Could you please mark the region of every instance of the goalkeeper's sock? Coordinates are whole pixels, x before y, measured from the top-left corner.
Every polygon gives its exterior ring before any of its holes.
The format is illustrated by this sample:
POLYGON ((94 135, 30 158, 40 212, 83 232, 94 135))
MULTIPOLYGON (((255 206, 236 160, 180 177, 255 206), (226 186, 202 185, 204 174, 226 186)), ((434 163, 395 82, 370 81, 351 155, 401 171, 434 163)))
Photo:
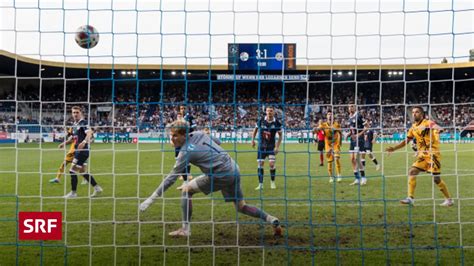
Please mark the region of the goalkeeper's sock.
POLYGON ((77 191, 78 178, 76 172, 72 170, 69 171, 71 172, 69 172, 71 176, 71 190, 75 192, 76 191, 77 191))
POLYGON ((264 169, 259 167, 258 170, 258 175, 259 183, 262 184, 263 184, 264 174, 264 169))
POLYGON ((443 193, 444 197, 448 199, 451 198, 447 186, 443 180, 441 180, 437 185, 442 193, 443 193))
POLYGON ((84 174, 83 176, 94 188, 97 184, 93 176, 88 174, 84 174))
POLYGON ((268 214, 256 207, 251 205, 245 204, 239 211, 244 214, 252 217, 259 218, 265 221, 268 215, 268 214))
POLYGON ((408 186, 408 197, 409 197, 413 199, 415 198, 416 179, 415 177, 411 176, 409 177, 408 186))
POLYGON ((189 224, 191 220, 192 214, 192 194, 185 192, 182 193, 181 203, 182 213, 183 227, 185 230, 189 230, 189 224))
MULTIPOLYGON (((276 173, 276 169, 274 168, 272 169, 270 169, 271 179, 271 181, 275 181, 276 173)), ((263 183, 263 178, 262 181, 261 183, 263 183)))

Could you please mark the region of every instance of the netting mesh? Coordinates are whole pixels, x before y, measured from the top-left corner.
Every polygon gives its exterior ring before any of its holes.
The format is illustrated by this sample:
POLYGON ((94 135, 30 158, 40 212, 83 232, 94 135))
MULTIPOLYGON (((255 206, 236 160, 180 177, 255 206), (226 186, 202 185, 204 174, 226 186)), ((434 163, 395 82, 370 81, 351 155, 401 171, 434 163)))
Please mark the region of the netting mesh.
MULTIPOLYGON (((444 3, 395 1, 391 2, 299 1, 213 2, 165 1, 150 3, 145 1, 51 2, 3 1, 0 5, 0 14, 4 19, 0 25, 0 219, 0 254, 6 264, 214 264, 412 264, 426 262, 432 264, 470 264, 474 262, 473 172, 474 68, 468 57, 474 31, 472 20, 473 10, 466 1, 448 1, 444 3), (245 201, 279 218, 284 230, 283 237, 274 237, 270 226, 264 222, 241 214, 218 193, 193 195, 192 236, 178 238, 167 235, 182 225, 180 192, 172 187, 144 213, 137 207, 153 192, 175 163, 175 149, 171 146, 166 125, 187 115, 193 116, 197 131, 208 129, 240 167, 242 189, 245 201), (426 117, 440 126, 441 174, 455 204, 450 208, 439 207, 444 198, 430 175, 419 175, 416 191, 416 207, 400 205, 399 200, 406 197, 408 172, 416 158, 409 145, 388 157, 384 150, 405 139, 413 123, 412 108, 421 105, 426 112, 426 117), (86 123, 95 131, 88 168, 104 191, 99 198, 91 198, 94 188, 79 184, 77 199, 63 199, 70 190, 69 166, 57 171, 68 154, 69 146, 58 149, 73 121, 70 114, 72 106, 81 106, 86 123), (252 134, 259 119, 263 119, 270 105, 282 126, 282 143, 276 158, 275 190, 271 188, 269 160, 263 164, 263 189, 255 190, 258 182, 257 148, 251 146, 252 134), (245 70, 228 67, 229 44, 257 44, 261 58, 247 58, 240 53, 237 61, 252 60, 271 63, 260 44, 296 44, 297 51, 295 61, 295 68, 266 69, 262 63, 245 70), (17 229, 19 211, 61 211, 63 215, 63 239, 59 241, 19 241, 17 229), (375 134, 372 152, 378 167, 368 154, 355 153, 356 160, 365 160, 366 186, 348 186, 354 180, 349 137, 351 130, 349 106, 353 104, 375 134), (328 163, 336 171, 336 162, 327 162, 327 151, 319 153, 314 131, 325 119, 329 110, 341 127, 341 182, 329 182, 328 163), (75 30, 82 25, 92 25, 101 33, 98 45, 91 49, 82 49, 74 42, 75 30), (59 184, 49 184, 54 177, 59 177, 59 184), (180 115, 179 106, 185 106, 186 112, 180 115)), ((202 173, 194 165, 188 175, 196 177, 202 173)))

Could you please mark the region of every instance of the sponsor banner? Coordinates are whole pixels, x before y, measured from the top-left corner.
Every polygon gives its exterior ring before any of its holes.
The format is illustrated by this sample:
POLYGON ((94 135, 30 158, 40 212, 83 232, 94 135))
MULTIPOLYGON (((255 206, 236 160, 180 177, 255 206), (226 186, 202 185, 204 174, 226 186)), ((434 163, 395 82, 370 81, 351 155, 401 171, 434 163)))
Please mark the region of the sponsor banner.
POLYGON ((8 134, 7 132, 0 132, 0 140, 9 139, 8 134))
POLYGON ((116 134, 108 133, 96 133, 95 136, 96 142, 111 143, 111 142, 120 143, 137 143, 133 141, 135 137, 134 137, 129 133, 114 133, 116 134))
POLYGON ((112 106, 97 106, 97 111, 100 112, 111 112, 112 110, 112 106))
POLYGON ((242 74, 217 74, 216 76, 217 80, 256 80, 254 81, 263 80, 274 80, 295 81, 306 81, 308 77, 307 75, 282 75, 264 74, 260 75, 242 74))
MULTIPOLYGON (((131 144, 142 143, 169 143, 169 137, 162 132, 147 132, 145 133, 116 133, 115 135, 111 133, 95 133, 94 143, 127 143, 131 144)), ((28 138, 28 142, 53 142, 53 140, 58 141, 62 134, 56 134, 54 140, 53 137, 53 133, 46 133, 41 134, 37 133, 11 133, 11 138, 5 139, 0 139, 0 143, 24 143, 28 138)), ((253 129, 240 129, 236 131, 225 131, 219 132, 215 131, 211 132, 213 136, 219 139, 224 143, 250 143, 253 129)), ((306 130, 302 130, 298 131, 294 130, 288 130, 284 132, 284 143, 298 143, 302 144, 307 143, 312 143, 313 136, 311 132, 306 130)), ((470 135, 462 136, 458 133, 454 134, 444 133, 440 135, 440 143, 453 143, 455 139, 461 143, 474 142, 474 138, 470 135)), ((399 134, 397 133, 392 135, 385 135, 377 139, 378 144, 379 142, 390 143, 399 142, 405 139, 405 134, 399 134)), ((342 143, 348 143, 348 141, 344 138, 342 143)))

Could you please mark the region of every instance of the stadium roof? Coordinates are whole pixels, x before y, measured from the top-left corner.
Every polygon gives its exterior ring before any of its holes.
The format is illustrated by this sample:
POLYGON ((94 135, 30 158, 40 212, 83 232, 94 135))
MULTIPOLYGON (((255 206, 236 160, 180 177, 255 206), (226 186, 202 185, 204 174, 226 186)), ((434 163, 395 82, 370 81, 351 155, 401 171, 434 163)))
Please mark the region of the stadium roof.
MULTIPOLYGON (((58 61, 42 60, 34 58, 39 56, 37 55, 31 55, 31 57, 24 55, 19 55, 2 50, 0 50, 0 57, 2 57, 0 64, 5 65, 4 61, 9 59, 16 59, 19 61, 35 65, 47 66, 63 68, 94 69, 132 69, 155 70, 224 70, 228 70, 228 65, 197 65, 193 64, 185 65, 173 65, 151 64, 102 64, 92 63, 88 64, 80 63, 71 63, 58 61)), ((356 69, 361 70, 406 70, 421 70, 436 69, 459 68, 474 67, 474 61, 469 62, 453 63, 425 64, 390 64, 368 65, 297 65, 297 70, 301 71, 312 70, 330 70, 334 69, 341 70, 352 70, 356 69)))

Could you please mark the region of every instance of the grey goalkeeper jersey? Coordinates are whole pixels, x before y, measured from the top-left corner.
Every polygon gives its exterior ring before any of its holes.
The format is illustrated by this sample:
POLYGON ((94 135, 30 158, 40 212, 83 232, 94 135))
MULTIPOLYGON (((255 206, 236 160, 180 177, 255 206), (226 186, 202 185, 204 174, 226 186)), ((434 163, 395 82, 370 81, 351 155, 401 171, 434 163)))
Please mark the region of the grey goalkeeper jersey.
POLYGON ((176 159, 176 162, 172 170, 162 182, 155 192, 158 197, 159 197, 170 187, 175 183, 179 176, 185 173, 187 165, 190 163, 200 168, 203 173, 214 178, 224 178, 227 176, 234 176, 237 168, 235 162, 221 146, 219 146, 220 142, 218 139, 213 138, 201 131, 197 131, 189 134, 187 141, 181 149, 176 159))

